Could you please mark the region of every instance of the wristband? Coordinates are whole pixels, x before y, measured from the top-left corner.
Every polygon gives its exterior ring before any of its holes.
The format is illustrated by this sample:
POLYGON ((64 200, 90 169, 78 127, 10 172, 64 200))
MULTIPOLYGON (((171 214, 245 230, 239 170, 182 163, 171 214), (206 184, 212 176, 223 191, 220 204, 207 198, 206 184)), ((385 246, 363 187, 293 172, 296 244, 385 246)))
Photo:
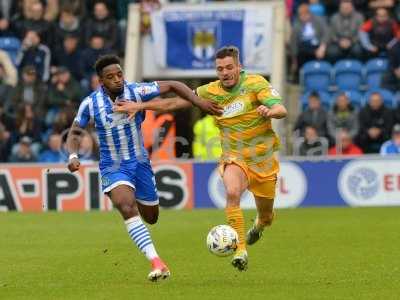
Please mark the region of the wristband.
POLYGON ((75 158, 78 159, 78 154, 77 153, 73 153, 69 155, 69 160, 71 160, 75 158))

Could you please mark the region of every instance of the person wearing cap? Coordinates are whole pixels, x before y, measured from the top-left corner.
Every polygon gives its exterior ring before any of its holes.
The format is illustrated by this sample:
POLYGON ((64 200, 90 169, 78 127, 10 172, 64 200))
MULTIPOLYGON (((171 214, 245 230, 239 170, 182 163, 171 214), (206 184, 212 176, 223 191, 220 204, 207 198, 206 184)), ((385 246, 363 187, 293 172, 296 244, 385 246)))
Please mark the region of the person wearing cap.
POLYGON ((383 155, 387 155, 400 154, 400 124, 395 124, 392 131, 392 139, 387 141, 383 143, 380 149, 380 154, 383 155))
POLYGON ((24 136, 22 137, 21 137, 17 146, 15 153, 12 154, 9 160, 11 162, 35 162, 36 160, 36 156, 35 156, 31 146, 32 146, 32 139, 28 136, 24 136))

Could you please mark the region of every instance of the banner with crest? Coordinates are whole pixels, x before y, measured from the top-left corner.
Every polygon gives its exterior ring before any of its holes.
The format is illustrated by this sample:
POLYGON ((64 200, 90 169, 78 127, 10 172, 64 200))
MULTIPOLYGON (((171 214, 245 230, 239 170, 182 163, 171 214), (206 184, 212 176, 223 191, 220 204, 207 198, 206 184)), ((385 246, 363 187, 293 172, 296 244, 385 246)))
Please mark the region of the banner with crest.
POLYGON ((241 61, 245 68, 256 70, 265 70, 270 68, 272 53, 272 10, 261 10, 251 7, 215 9, 215 7, 190 7, 168 7, 152 13, 152 34, 155 58, 157 65, 162 68, 173 68, 185 70, 205 70, 214 68, 214 56, 217 49, 224 46, 233 45, 239 48, 241 53, 241 61))

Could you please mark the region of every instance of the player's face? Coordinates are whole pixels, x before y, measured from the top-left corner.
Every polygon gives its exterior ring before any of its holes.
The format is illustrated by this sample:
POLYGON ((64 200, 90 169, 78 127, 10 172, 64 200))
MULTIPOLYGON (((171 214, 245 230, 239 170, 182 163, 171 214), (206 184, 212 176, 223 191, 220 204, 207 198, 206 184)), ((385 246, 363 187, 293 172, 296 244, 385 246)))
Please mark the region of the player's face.
POLYGON ((124 77, 122 69, 120 65, 116 64, 112 64, 104 68, 101 75, 99 79, 100 83, 110 92, 115 95, 119 95, 123 92, 124 82, 124 77))
POLYGON ((216 58, 216 69, 217 75, 223 86, 223 87, 227 88, 231 88, 233 87, 239 82, 241 67, 240 63, 235 61, 236 60, 232 57, 228 56, 220 59, 216 58))

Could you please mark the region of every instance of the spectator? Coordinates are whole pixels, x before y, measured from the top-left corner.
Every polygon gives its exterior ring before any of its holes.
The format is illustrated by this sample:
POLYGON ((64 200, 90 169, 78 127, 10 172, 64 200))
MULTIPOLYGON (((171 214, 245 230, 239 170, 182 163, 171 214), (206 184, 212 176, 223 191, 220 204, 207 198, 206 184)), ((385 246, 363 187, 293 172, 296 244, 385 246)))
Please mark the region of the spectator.
POLYGON ((15 36, 15 33, 12 28, 10 22, 15 12, 15 8, 16 1, 9 0, 5 0, 0 2, 0 37, 4 37, 15 36))
POLYGON ((68 107, 76 108, 80 102, 81 98, 81 89, 79 84, 71 75, 70 71, 66 67, 60 66, 57 70, 52 79, 52 83, 49 89, 49 93, 47 101, 47 110, 46 123, 49 124, 53 123, 55 115, 61 110, 68 107))
POLYGON ((339 12, 333 15, 330 22, 330 41, 328 49, 328 56, 331 61, 335 62, 340 59, 345 58, 362 59, 362 48, 359 42, 358 35, 359 29, 363 22, 363 17, 359 12, 355 11, 351 0, 341 0, 340 3, 339 12))
POLYGON ((357 137, 357 144, 362 148, 364 153, 378 153, 383 142, 390 138, 390 134, 393 124, 393 115, 392 111, 384 106, 382 98, 379 93, 373 93, 370 97, 368 104, 360 111, 359 116, 360 131, 357 137))
POLYGON ((10 158, 10 162, 15 162, 20 163, 24 162, 25 163, 30 162, 34 162, 36 161, 36 157, 31 147, 32 142, 31 138, 27 136, 22 136, 18 144, 15 145, 15 150, 13 154, 12 154, 10 158))
POLYGON ((80 48, 78 47, 79 43, 78 37, 74 35, 67 35, 64 39, 61 47, 56 47, 56 51, 54 52, 52 65, 56 67, 65 66, 71 73, 74 79, 78 81, 82 80, 82 72, 80 63, 82 54, 80 48))
POLYGON ((380 154, 386 156, 384 155, 400 154, 400 124, 396 124, 393 128, 392 133, 392 139, 387 141, 383 143, 380 149, 380 154))
POLYGON ((319 136, 326 137, 328 136, 327 129, 327 115, 326 111, 322 108, 320 99, 318 93, 311 93, 308 100, 308 107, 298 118, 295 126, 295 130, 299 130, 302 137, 307 126, 311 126, 315 128, 319 136))
POLYGON ((21 104, 17 112, 15 124, 14 141, 19 141, 22 137, 26 136, 31 139, 31 147, 37 155, 41 145, 41 136, 43 128, 43 124, 41 120, 35 114, 32 105, 26 104, 21 104))
POLYGON ((216 125, 213 117, 209 115, 205 115, 204 117, 200 119, 194 124, 193 131, 194 131, 193 152, 194 158, 204 160, 215 160, 220 157, 222 152, 220 138, 220 131, 216 125))
POLYGON ((84 3, 88 1, 76 0, 59 0, 59 6, 61 7, 61 11, 65 8, 72 11, 72 13, 76 16, 82 21, 87 14, 86 11, 86 3, 84 3))
POLYGON ((24 12, 24 17, 21 19, 16 21, 15 24, 16 30, 20 39, 26 36, 27 31, 34 31, 38 33, 42 42, 47 45, 50 45, 51 39, 50 30, 50 23, 44 19, 45 7, 41 1, 35 1, 26 5, 24 12))
POLYGON ((400 40, 397 38, 395 43, 391 43, 388 50, 388 56, 389 64, 388 69, 385 73, 382 79, 382 87, 391 90, 395 92, 400 90, 400 40))
POLYGON ((65 130, 69 129, 69 128, 72 123, 74 119, 76 114, 76 110, 74 107, 70 106, 66 106, 60 110, 57 110, 54 114, 52 123, 49 123, 49 125, 52 125, 52 132, 63 134, 64 134, 65 130))
POLYGON ((64 158, 61 153, 62 143, 62 139, 61 135, 57 133, 54 133, 49 136, 48 141, 48 149, 42 152, 39 157, 38 161, 40 162, 49 163, 57 163, 64 162, 64 158))
POLYGON ((98 58, 103 55, 108 54, 112 51, 105 47, 105 42, 102 36, 95 35, 91 37, 90 42, 90 47, 83 50, 82 53, 81 62, 82 68, 81 66, 83 76, 86 80, 86 87, 88 87, 90 78, 93 72, 93 66, 98 58))
POLYGON ((4 109, 3 104, 4 103, 0 102, 0 162, 4 162, 8 159, 11 148, 12 142, 11 138, 13 127, 14 129, 14 120, 10 117, 4 113, 4 109))
POLYGON ((344 93, 337 95, 336 102, 328 114, 327 119, 327 124, 329 136, 331 140, 335 140, 338 131, 345 129, 348 133, 352 139, 357 135, 358 131, 358 116, 356 111, 349 101, 348 96, 344 93))
POLYGON ((159 1, 160 0, 143 0, 140 2, 141 22, 141 33, 144 34, 149 34, 151 31, 151 18, 150 16, 152 12, 157 10, 160 9, 161 5, 159 1))
POLYGON ((9 107, 11 104, 11 99, 13 88, 12 86, 8 84, 5 78, 6 78, 5 69, 1 63, 0 66, 0 102, 5 108, 6 112, 8 112, 9 107))
POLYGON ((298 10, 298 19, 293 26, 290 44, 292 61, 292 71, 298 70, 305 62, 315 59, 323 59, 325 56, 326 48, 329 37, 328 30, 324 20, 316 16, 311 15, 308 4, 301 4, 298 10))
POLYGON ((43 82, 47 82, 49 80, 50 70, 50 64, 51 56, 49 48, 45 45, 41 43, 40 37, 37 32, 33 31, 28 31, 25 36, 22 45, 21 49, 17 56, 16 62, 20 71, 27 65, 33 64, 40 78, 43 82))
POLYGON ((3 77, 2 77, 5 83, 14 87, 17 83, 18 78, 17 69, 16 69, 7 52, 0 50, 0 65, 2 66, 3 70, 3 77))
POLYGON ((388 12, 385 8, 379 8, 376 12, 374 17, 368 20, 361 26, 359 34, 360 40, 362 45, 364 49, 368 52, 369 56, 376 56, 380 55, 385 54, 390 44, 395 38, 399 36, 399 28, 395 20, 391 19, 388 12))
POLYGON ((83 94, 85 95, 89 95, 93 92, 97 90, 100 86, 99 78, 97 74, 96 73, 92 73, 89 80, 89 86, 85 89, 82 90, 84 91, 83 94))
POLYGON ((105 40, 104 47, 112 49, 116 49, 118 41, 119 36, 117 23, 115 17, 111 16, 108 8, 105 2, 100 1, 95 3, 94 8, 94 16, 88 20, 85 26, 86 31, 85 36, 86 41, 88 46, 91 45, 91 39, 94 35, 98 36, 102 36, 105 40))
POLYGON ((83 45, 82 33, 82 26, 80 21, 78 17, 74 13, 72 7, 66 6, 61 10, 60 17, 58 22, 54 24, 53 29, 54 33, 53 34, 53 39, 52 50, 56 50, 61 45, 64 43, 67 36, 73 36, 77 38, 79 43, 83 45), (80 36, 81 40, 78 38, 80 36))
POLYGON ((15 115, 16 113, 16 108, 21 104, 28 104, 34 107, 35 114, 40 117, 44 116, 43 115, 44 104, 46 100, 47 90, 47 86, 37 77, 37 73, 35 67, 31 65, 27 65, 22 69, 22 73, 21 78, 18 83, 16 87, 13 91, 13 95, 11 101, 12 104, 9 111, 10 114, 15 115))
POLYGON ((311 126, 306 126, 305 131, 304 138, 298 138, 295 145, 295 155, 306 156, 315 156, 326 155, 328 150, 328 139, 321 137, 319 137, 316 128, 311 126))
POLYGON ((346 129, 343 129, 339 131, 336 137, 336 144, 332 147, 329 149, 328 154, 331 155, 362 155, 363 153, 361 149, 356 145, 353 142, 352 138, 350 134, 346 129))

